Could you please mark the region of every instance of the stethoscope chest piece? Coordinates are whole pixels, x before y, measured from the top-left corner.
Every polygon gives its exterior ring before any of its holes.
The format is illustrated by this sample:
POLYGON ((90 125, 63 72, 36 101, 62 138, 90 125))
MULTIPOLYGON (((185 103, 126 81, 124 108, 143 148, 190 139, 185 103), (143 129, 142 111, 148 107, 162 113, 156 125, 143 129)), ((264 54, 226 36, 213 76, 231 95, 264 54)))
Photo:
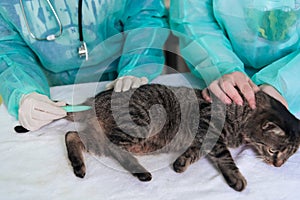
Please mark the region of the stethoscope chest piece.
MULTIPOLYGON (((59 31, 57 33, 53 34, 49 34, 48 36, 41 38, 42 37, 37 37, 31 30, 29 25, 25 11, 24 5, 23 4, 23 0, 19 0, 20 2, 21 9, 23 14, 26 26, 31 37, 36 40, 41 41, 53 41, 62 35, 63 29, 62 23, 61 22, 53 6, 50 1, 51 0, 45 0, 50 8, 50 9, 55 17, 57 23, 59 27, 59 31)), ((80 58, 85 56, 85 60, 88 60, 88 51, 86 43, 84 42, 82 26, 82 0, 79 0, 78 5, 78 21, 79 35, 79 39, 81 43, 80 47, 78 49, 78 53, 80 58)))
POLYGON ((85 57, 86 60, 88 60, 88 50, 85 42, 83 41, 82 40, 81 45, 78 49, 79 58, 80 57, 85 57))

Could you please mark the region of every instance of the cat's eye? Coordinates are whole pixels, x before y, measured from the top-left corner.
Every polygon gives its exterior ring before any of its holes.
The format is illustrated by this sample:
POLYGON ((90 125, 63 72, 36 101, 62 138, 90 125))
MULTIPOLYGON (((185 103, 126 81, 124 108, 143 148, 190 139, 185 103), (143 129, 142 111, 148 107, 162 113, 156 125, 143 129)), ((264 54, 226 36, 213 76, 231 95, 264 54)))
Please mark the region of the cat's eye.
POLYGON ((270 154, 275 154, 277 151, 275 149, 271 148, 269 148, 268 151, 270 154))

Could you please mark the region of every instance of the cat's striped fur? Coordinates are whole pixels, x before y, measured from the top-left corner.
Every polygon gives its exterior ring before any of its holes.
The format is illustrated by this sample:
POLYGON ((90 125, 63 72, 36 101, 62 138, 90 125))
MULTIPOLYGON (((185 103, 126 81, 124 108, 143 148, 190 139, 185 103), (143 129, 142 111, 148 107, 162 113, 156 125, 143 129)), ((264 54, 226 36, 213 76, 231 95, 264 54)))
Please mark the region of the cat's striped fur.
POLYGON ((88 100, 85 104, 92 106, 92 110, 72 114, 69 118, 84 123, 86 128, 81 131, 71 131, 66 134, 66 142, 68 155, 76 175, 84 178, 86 171, 82 154, 83 150, 99 155, 104 155, 113 157, 126 169, 140 180, 145 181, 151 180, 151 175, 138 161, 134 156, 146 154, 173 151, 182 151, 182 153, 173 164, 175 172, 184 172, 188 166, 204 155, 211 159, 223 175, 229 186, 238 191, 244 190, 246 181, 231 157, 228 147, 237 147, 243 144, 248 144, 256 150, 259 156, 272 165, 279 167, 298 149, 299 145, 300 124, 298 119, 293 116, 283 105, 263 92, 256 92, 257 109, 252 110, 245 101, 243 107, 235 104, 225 105, 216 98, 213 98, 213 103, 206 102, 201 95, 201 90, 184 87, 172 87, 156 84, 150 84, 127 92, 115 93, 111 90, 102 92, 95 97, 88 100))

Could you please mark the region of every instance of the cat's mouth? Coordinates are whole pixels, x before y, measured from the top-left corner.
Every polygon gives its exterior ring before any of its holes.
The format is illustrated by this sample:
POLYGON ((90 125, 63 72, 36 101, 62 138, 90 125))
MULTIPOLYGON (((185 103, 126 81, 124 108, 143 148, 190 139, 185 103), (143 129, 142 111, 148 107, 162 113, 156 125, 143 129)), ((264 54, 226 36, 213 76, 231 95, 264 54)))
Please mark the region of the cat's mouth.
POLYGON ((272 159, 265 159, 265 162, 270 165, 277 167, 281 167, 284 163, 285 161, 281 159, 280 160, 278 159, 270 160, 272 159))

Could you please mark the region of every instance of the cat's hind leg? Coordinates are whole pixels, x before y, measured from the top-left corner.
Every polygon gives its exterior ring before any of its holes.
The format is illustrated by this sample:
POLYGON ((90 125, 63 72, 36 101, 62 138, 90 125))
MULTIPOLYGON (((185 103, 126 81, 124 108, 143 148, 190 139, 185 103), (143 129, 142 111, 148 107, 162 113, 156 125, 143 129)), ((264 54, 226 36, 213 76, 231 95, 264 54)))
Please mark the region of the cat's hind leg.
POLYGON ((134 176, 136 177, 141 181, 149 181, 153 178, 152 177, 151 173, 147 171, 144 167, 140 165, 138 161, 131 153, 121 149, 118 147, 114 146, 113 148, 110 148, 111 156, 115 158, 121 165, 123 167, 128 171, 134 176))
POLYGON ((149 181, 153 178, 152 177, 151 173, 146 170, 138 161, 136 157, 130 152, 121 146, 118 146, 123 143, 127 144, 131 142, 126 140, 128 140, 128 138, 125 138, 124 134, 121 130, 114 130, 114 133, 109 135, 112 136, 113 135, 116 137, 113 137, 114 142, 108 141, 107 142, 107 147, 109 151, 110 156, 111 156, 119 162, 123 168, 130 172, 133 176, 137 177, 140 181, 149 181), (124 137, 126 141, 125 143, 124 139, 124 137), (119 143, 119 145, 117 144, 115 143, 119 143))
POLYGON ((65 141, 67 149, 68 157, 70 161, 73 168, 74 174, 78 177, 82 178, 85 176, 86 172, 86 168, 84 162, 83 151, 85 148, 85 147, 78 134, 76 131, 69 131, 65 136, 65 141))

